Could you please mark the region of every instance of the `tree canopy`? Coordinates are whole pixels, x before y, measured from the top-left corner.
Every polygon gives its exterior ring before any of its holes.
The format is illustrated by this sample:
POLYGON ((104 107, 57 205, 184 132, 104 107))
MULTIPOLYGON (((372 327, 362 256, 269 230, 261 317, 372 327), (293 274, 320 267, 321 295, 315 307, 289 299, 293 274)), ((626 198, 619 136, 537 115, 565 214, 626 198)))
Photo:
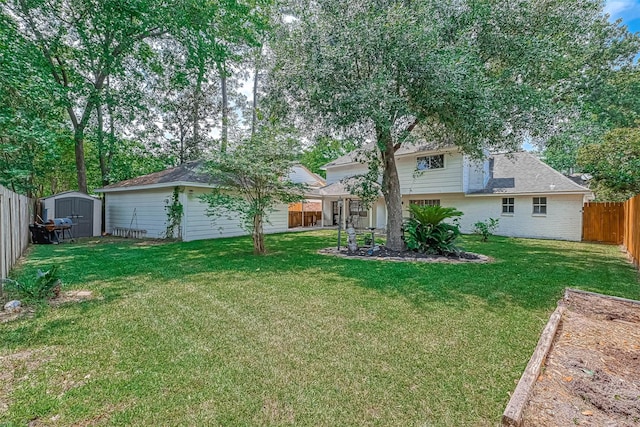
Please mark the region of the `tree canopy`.
POLYGON ((591 175, 591 185, 599 200, 623 201, 640 193, 640 128, 620 128, 608 132, 604 137, 603 142, 584 146, 579 149, 577 160, 583 171, 591 175))
POLYGON ((540 142, 563 132, 565 123, 580 115, 579 93, 597 88, 595 79, 604 73, 631 62, 637 50, 637 39, 618 26, 607 21, 599 1, 550 2, 538 0, 470 0, 452 3, 430 0, 417 2, 357 0, 346 3, 337 0, 293 1, 290 19, 286 19, 272 41, 277 59, 270 84, 280 103, 281 110, 313 127, 332 127, 359 137, 360 141, 373 141, 376 152, 371 161, 380 162, 382 190, 387 208, 387 245, 395 249, 401 248, 402 207, 400 189, 394 154, 402 145, 423 138, 442 144, 454 144, 469 155, 481 156, 484 149, 518 150, 525 137, 540 142))

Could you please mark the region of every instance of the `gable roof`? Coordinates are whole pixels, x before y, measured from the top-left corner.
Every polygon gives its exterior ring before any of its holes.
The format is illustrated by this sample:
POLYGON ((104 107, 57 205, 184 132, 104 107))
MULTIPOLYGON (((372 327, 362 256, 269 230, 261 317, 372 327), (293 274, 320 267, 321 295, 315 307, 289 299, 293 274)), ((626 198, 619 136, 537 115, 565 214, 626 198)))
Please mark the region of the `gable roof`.
POLYGON ((109 185, 94 191, 103 193, 121 191, 129 191, 143 189, 171 187, 185 185, 205 187, 212 187, 210 176, 201 170, 204 162, 200 160, 185 163, 176 167, 130 179, 109 185))
POLYGON ((507 154, 494 154, 491 159, 492 173, 484 189, 470 192, 469 195, 508 194, 522 194, 577 193, 588 194, 592 191, 576 183, 549 166, 527 151, 507 154))
MULTIPOLYGON (((112 192, 130 191, 146 189, 182 186, 213 188, 215 185, 210 176, 203 169, 204 163, 203 159, 182 164, 182 165, 112 184, 93 191, 105 193, 112 192)), ((305 184, 312 188, 318 188, 325 185, 325 181, 320 177, 301 165, 294 165, 288 176, 291 181, 299 183, 305 184)))
POLYGON ((295 183, 301 183, 306 185, 311 188, 319 188, 324 186, 327 184, 323 178, 311 171, 302 164, 295 164, 291 169, 288 175, 289 180, 295 183))
MULTIPOLYGON (((449 151, 455 148, 452 144, 446 144, 431 142, 422 142, 420 143, 405 143, 396 151, 395 156, 400 157, 411 154, 423 152, 444 151, 449 151)), ((375 147, 374 143, 369 143, 344 155, 333 161, 322 166, 321 169, 325 170, 329 168, 346 165, 354 163, 359 163, 360 158, 364 160, 366 155, 372 151, 375 147)))

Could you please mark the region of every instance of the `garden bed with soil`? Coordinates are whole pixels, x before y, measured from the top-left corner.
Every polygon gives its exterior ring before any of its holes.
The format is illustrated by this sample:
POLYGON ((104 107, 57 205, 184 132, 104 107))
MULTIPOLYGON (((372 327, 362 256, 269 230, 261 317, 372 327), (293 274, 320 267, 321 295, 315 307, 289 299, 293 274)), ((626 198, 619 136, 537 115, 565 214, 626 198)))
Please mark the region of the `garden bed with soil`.
POLYGON ((522 426, 576 425, 609 426, 640 426, 640 302, 585 292, 568 290, 562 303, 565 307, 546 360, 531 389, 528 403, 523 407, 522 426))
POLYGON ((450 256, 428 254, 411 251, 396 251, 389 249, 384 246, 378 246, 378 250, 374 251, 367 247, 358 249, 355 251, 349 251, 346 247, 339 250, 335 247, 322 249, 317 252, 321 254, 349 258, 373 260, 381 260, 401 262, 462 263, 485 263, 493 261, 490 257, 480 254, 468 252, 461 252, 457 255, 448 255, 450 256))

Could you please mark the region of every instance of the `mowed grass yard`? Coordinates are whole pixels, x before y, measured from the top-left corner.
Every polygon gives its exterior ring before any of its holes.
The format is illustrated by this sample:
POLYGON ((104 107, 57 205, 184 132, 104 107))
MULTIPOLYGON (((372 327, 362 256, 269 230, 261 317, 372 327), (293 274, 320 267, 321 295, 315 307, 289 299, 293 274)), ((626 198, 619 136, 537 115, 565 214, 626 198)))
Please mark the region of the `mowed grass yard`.
POLYGON ((170 425, 431 426, 496 425, 552 311, 566 286, 636 299, 640 297, 637 273, 616 246, 493 237, 487 244, 472 236, 464 236, 463 248, 495 257, 492 264, 428 264, 348 260, 316 254, 316 250, 335 244, 335 230, 267 236, 268 256, 253 256, 249 237, 184 243, 145 244, 138 241, 90 239, 81 243, 34 247, 16 274, 29 276, 37 269, 58 263, 67 289, 91 289, 101 298, 38 310, 34 318, 0 324, 0 424, 21 425, 37 419, 37 425, 170 425))

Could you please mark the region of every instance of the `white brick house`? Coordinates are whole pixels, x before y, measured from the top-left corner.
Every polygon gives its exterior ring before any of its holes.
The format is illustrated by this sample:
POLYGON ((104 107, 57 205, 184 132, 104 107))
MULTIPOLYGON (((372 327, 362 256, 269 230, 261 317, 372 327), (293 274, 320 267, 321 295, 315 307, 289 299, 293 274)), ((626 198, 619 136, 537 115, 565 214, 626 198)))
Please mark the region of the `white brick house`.
MULTIPOLYGON (((492 218, 499 218, 498 235, 580 241, 582 231, 582 209, 584 201, 593 197, 591 190, 579 185, 542 162, 530 153, 495 154, 487 157, 484 161, 474 161, 454 148, 438 148, 422 145, 401 148, 396 154, 397 165, 400 181, 404 216, 408 217, 408 207, 410 203, 431 204, 454 207, 464 213, 460 223, 463 232, 470 233, 475 222, 492 218)), ((336 225, 340 201, 344 204, 343 217, 361 227, 375 227, 381 229, 386 227, 386 207, 382 197, 365 213, 356 197, 349 194, 344 184, 347 178, 366 172, 367 165, 358 161, 361 153, 356 150, 324 166, 327 174, 327 186, 317 191, 323 199, 323 225, 336 225)))

